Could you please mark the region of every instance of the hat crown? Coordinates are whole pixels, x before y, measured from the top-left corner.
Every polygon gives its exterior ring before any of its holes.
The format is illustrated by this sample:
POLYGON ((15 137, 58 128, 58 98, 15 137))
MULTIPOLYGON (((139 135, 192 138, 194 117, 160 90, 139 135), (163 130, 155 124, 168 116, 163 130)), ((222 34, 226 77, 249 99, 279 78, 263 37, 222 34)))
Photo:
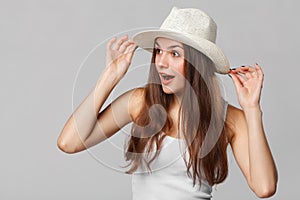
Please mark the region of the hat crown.
POLYGON ((177 32, 194 38, 202 38, 210 41, 214 43, 216 42, 217 25, 211 17, 199 9, 191 8, 178 9, 177 7, 173 7, 173 8, 168 16, 164 21, 161 26, 160 29, 177 32))
POLYGON ((194 8, 188 8, 180 9, 176 7, 173 7, 170 13, 164 21, 159 29, 142 31, 133 36, 133 41, 141 47, 151 52, 156 39, 162 37, 177 41, 182 43, 193 48, 207 56, 214 64, 216 68, 216 72, 223 74, 229 73, 230 69, 228 60, 220 48, 216 44, 217 26, 214 20, 208 15, 204 12, 198 9, 194 8))

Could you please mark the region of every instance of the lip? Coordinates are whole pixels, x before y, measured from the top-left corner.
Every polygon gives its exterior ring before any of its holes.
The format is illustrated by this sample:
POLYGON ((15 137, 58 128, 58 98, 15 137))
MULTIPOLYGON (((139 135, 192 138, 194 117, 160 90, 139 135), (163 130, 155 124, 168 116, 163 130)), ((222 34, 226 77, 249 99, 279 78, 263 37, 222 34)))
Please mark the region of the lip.
POLYGON ((163 85, 166 85, 173 81, 173 80, 175 77, 169 80, 165 80, 163 77, 163 75, 172 76, 174 76, 166 73, 160 72, 159 75, 160 73, 160 78, 163 85))

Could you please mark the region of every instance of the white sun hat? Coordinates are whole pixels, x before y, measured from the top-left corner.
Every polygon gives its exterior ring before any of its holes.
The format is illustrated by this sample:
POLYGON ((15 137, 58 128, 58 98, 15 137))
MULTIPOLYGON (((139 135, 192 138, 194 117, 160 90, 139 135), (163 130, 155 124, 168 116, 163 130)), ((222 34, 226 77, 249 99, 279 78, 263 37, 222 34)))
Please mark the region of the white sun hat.
POLYGON ((220 48, 216 44, 217 26, 213 19, 208 15, 204 12, 198 9, 192 8, 186 8, 180 9, 176 7, 173 7, 170 13, 167 17, 162 24, 159 29, 155 30, 149 30, 143 31, 138 33, 133 36, 133 41, 140 47, 147 50, 152 51, 154 44, 155 39, 159 37, 163 37, 175 40, 190 46, 196 49, 201 52, 205 55, 212 60, 216 67, 217 72, 223 74, 229 73, 230 67, 228 60, 220 48))

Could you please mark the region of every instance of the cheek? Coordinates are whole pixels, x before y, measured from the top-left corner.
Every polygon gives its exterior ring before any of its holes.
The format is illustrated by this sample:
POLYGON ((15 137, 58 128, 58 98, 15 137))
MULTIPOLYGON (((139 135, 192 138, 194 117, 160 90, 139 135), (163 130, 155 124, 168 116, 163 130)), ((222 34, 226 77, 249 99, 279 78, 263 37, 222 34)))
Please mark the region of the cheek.
POLYGON ((180 62, 182 63, 177 63, 176 68, 177 69, 175 69, 177 73, 182 75, 184 77, 185 76, 184 67, 184 62, 180 62))

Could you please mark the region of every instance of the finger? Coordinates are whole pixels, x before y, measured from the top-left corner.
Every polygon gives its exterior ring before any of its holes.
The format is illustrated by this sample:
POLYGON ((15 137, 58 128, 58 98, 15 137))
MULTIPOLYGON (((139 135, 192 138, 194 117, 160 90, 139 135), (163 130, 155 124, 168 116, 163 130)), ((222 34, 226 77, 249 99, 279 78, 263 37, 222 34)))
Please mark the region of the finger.
POLYGON ((249 66, 242 66, 240 67, 235 69, 236 72, 244 73, 251 72, 255 72, 255 69, 253 67, 249 66))
POLYGON ((106 46, 107 51, 108 50, 111 50, 111 47, 113 44, 117 39, 116 37, 112 37, 114 38, 110 39, 106 46))
POLYGON ((235 73, 242 74, 248 79, 254 78, 258 78, 257 77, 256 69, 250 66, 241 66, 241 67, 234 70, 235 73))
POLYGON ((243 87, 244 85, 246 81, 246 80, 245 76, 240 74, 236 74, 236 76, 241 84, 242 84, 243 87))
POLYGON ((232 73, 239 74, 245 74, 245 73, 247 69, 246 70, 242 70, 241 67, 237 67, 239 68, 232 68, 231 71, 232 73))
POLYGON ((235 74, 239 81, 243 84, 246 80, 245 81, 245 76, 246 72, 240 72, 240 69, 239 69, 233 68, 235 69, 232 69, 230 73, 233 74, 235 74))
POLYGON ((247 71, 249 72, 245 72, 243 75, 248 79, 251 79, 257 77, 256 72, 255 71, 251 72, 247 71))
POLYGON ((126 35, 122 37, 121 37, 114 47, 113 49, 115 50, 119 50, 120 46, 122 45, 124 41, 128 39, 128 36, 126 35))
POLYGON ((246 70, 250 73, 249 74, 245 76, 250 79, 251 78, 257 78, 258 76, 257 72, 255 68, 256 67, 248 66, 248 70, 246 70))
POLYGON ((134 51, 137 46, 135 42, 131 40, 130 41, 129 39, 128 44, 126 47, 125 53, 132 53, 130 52, 134 51))
POLYGON ((129 47, 132 43, 132 41, 128 40, 124 42, 123 43, 120 47, 119 50, 121 53, 125 52, 126 49, 127 51, 128 45, 129 47))
POLYGON ((257 74, 259 79, 262 80, 264 79, 264 74, 261 67, 256 63, 255 62, 255 66, 256 72, 257 74))
POLYGON ((230 74, 229 72, 230 76, 232 79, 234 83, 236 89, 238 90, 243 87, 242 82, 240 82, 240 80, 237 76, 238 74, 230 72, 230 74))
POLYGON ((243 66, 245 65, 235 68, 230 69, 234 72, 238 72, 244 70, 244 71, 249 69, 249 67, 247 66, 243 66))
POLYGON ((132 43, 131 44, 128 48, 128 51, 126 52, 129 60, 131 60, 136 49, 137 49, 137 46, 134 42, 132 43))

